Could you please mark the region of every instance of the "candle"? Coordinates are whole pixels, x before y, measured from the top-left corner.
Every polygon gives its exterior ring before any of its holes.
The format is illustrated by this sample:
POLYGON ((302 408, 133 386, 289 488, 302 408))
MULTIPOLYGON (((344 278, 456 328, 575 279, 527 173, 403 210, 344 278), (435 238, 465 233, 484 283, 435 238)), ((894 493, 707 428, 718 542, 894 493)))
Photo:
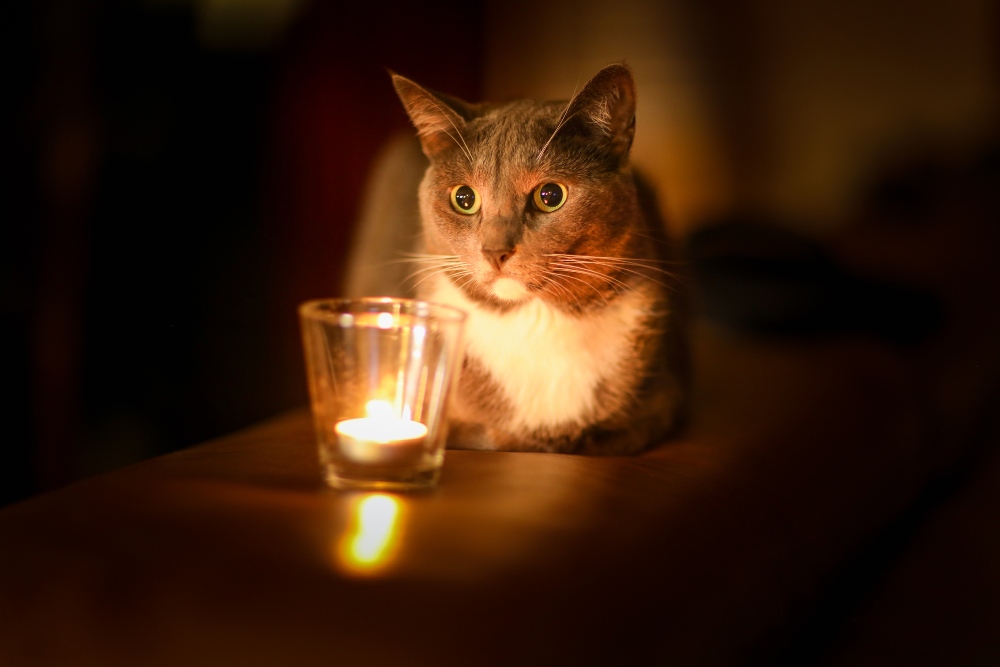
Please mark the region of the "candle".
POLYGON ((337 423, 335 427, 341 452, 345 457, 357 463, 370 464, 393 465, 417 462, 422 455, 428 430, 425 425, 416 421, 395 417, 388 402, 372 400, 366 404, 367 417, 343 420, 337 423))
POLYGON ((443 464, 446 434, 445 407, 463 361, 465 313, 450 306, 406 299, 368 298, 364 299, 323 299, 303 303, 299 309, 312 411, 322 475, 329 487, 346 490, 417 491, 435 487, 443 464))

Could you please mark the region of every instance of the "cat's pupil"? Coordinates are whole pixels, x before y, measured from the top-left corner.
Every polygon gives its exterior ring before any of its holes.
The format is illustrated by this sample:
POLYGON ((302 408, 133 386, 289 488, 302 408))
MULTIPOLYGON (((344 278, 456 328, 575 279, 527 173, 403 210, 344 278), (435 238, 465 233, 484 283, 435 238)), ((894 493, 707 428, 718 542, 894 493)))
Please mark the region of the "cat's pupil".
POLYGON ((558 207, 563 198, 563 192, 559 185, 554 183, 548 183, 543 185, 539 191, 539 199, 547 206, 553 208, 558 207))
POLYGON ((464 210, 470 210, 475 205, 476 199, 476 193, 470 186, 462 185, 454 192, 454 199, 458 206, 464 210))

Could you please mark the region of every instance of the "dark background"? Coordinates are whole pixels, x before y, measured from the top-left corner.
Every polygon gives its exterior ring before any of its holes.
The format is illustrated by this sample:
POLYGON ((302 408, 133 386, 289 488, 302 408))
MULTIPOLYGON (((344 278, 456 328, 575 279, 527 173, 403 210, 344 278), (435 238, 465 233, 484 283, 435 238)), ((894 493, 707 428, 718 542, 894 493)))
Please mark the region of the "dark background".
MULTIPOLYGON (((924 108, 941 111, 949 96, 932 85, 988 71, 1000 71, 997 38, 981 53, 961 55, 964 31, 987 14, 985 0, 862 1, 692 0, 607 4, 593 0, 579 13, 571 1, 549 0, 540 14, 531 0, 339 3, 302 0, 236 3, 207 0, 46 0, 6 3, 0 11, 0 46, 4 100, 0 107, 0 377, 3 401, 0 453, 0 505, 100 472, 201 442, 307 403, 296 308, 305 299, 336 295, 362 189, 379 148, 395 133, 411 128, 390 84, 387 68, 464 98, 519 91, 524 83, 566 79, 566 62, 587 63, 626 43, 636 59, 646 56, 632 33, 642 27, 672 55, 668 62, 644 62, 653 85, 642 88, 642 104, 697 88, 707 91, 734 200, 780 191, 789 173, 824 161, 812 130, 865 127, 866 121, 899 112, 902 127, 924 108), (827 108, 827 90, 860 92, 827 108)), ((916 180, 890 190, 893 210, 902 210, 885 247, 902 247, 902 267, 925 265, 922 255, 911 261, 897 238, 921 243, 920 219, 936 176, 916 163, 916 180)), ((977 105, 994 113, 999 92, 993 88, 974 100, 955 99, 956 114, 977 105)), ((679 166, 681 189, 703 156, 693 152, 668 156, 679 166)), ((669 125, 684 115, 641 120, 681 136, 689 128, 669 125)), ((988 17, 991 35, 1000 35, 1000 12, 988 17)), ((882 250, 873 250, 872 266, 885 264, 882 250)), ((971 181, 960 169, 951 181, 971 181)))
POLYGON ((482 59, 476 30, 481 15, 477 3, 438 2, 433 10, 398 4, 302 3, 290 20, 257 25, 247 16, 216 22, 211 32, 198 12, 211 3, 55 0, 6 4, 2 11, 4 97, 0 152, 4 241, 0 245, 0 338, 4 403, 0 471, 0 503, 11 502, 83 477, 223 434, 307 402, 295 307, 308 298, 336 295, 355 210, 373 156, 390 133, 409 127, 384 68, 475 98, 482 59))

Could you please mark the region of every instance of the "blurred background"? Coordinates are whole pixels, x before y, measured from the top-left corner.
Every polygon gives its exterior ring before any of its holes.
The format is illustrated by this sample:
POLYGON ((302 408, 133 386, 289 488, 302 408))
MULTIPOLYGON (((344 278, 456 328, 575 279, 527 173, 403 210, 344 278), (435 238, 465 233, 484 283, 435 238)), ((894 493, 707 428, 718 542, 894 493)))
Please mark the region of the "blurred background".
POLYGON ((625 60, 635 71, 640 98, 634 161, 657 184, 664 213, 677 234, 737 212, 760 212, 812 234, 826 234, 851 220, 881 163, 926 144, 963 156, 992 145, 998 125, 1000 13, 992 0, 667 0, 549 0, 335 3, 304 0, 45 0, 5 4, 1 23, 5 96, 0 127, 4 240, 0 245, 0 326, 4 407, 0 504, 229 432, 307 403, 295 306, 306 299, 336 295, 366 177, 381 146, 409 126, 385 72, 389 68, 430 87, 467 98, 568 97, 604 64, 625 60))

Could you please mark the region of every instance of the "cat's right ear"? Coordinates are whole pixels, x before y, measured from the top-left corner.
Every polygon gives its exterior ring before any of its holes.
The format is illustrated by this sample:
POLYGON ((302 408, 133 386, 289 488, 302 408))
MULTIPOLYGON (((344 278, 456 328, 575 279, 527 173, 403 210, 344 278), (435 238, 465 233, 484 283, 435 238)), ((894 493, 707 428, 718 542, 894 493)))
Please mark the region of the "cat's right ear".
POLYGON ((466 120, 460 112, 464 112, 463 103, 453 98, 430 92, 407 78, 390 72, 395 89, 417 131, 424 153, 429 159, 433 159, 447 149, 456 146, 464 147, 465 141, 463 136, 466 120))

